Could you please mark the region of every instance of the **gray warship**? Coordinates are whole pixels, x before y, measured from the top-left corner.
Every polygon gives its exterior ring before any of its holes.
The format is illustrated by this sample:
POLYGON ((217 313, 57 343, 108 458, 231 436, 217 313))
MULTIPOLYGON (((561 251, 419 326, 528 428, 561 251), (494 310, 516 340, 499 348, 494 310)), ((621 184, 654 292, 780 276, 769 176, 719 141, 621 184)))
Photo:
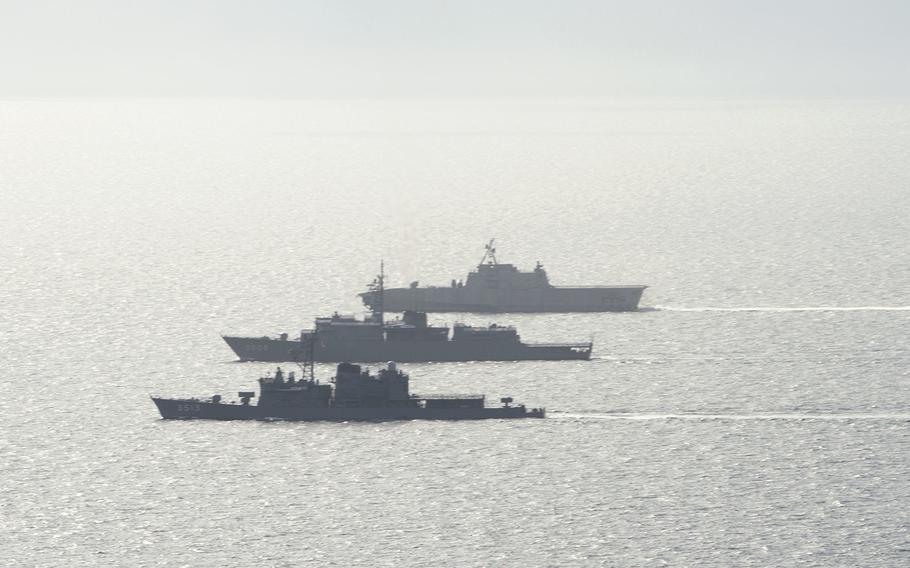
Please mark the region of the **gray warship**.
POLYGON ((594 343, 524 343, 514 327, 497 325, 484 326, 454 325, 450 332, 450 327, 428 325, 426 313, 406 311, 401 320, 385 321, 379 311, 364 319, 336 314, 315 320, 315 329, 301 331, 299 337, 291 338, 285 333, 272 337, 257 337, 221 336, 241 361, 283 362, 300 360, 309 342, 315 341, 319 344, 315 354, 317 362, 383 362, 387 361, 410 362, 508 361, 519 360, 589 360, 594 343))
POLYGON ((446 420, 462 420, 524 418, 544 418, 544 408, 527 409, 524 405, 512 405, 512 398, 502 398, 498 407, 487 407, 484 395, 454 395, 420 396, 409 392, 409 377, 390 362, 386 368, 379 371, 375 376, 355 364, 340 363, 331 384, 321 383, 313 377, 312 362, 309 366, 309 375, 296 379, 292 371, 286 376, 280 368, 273 374, 259 378, 260 396, 257 404, 250 404, 256 393, 252 391, 238 391, 239 402, 225 402, 219 394, 204 399, 151 397, 163 419, 262 420, 322 421, 378 421, 423 419, 446 420))
POLYGON ((551 312, 605 312, 636 311, 645 285, 601 286, 553 286, 549 281, 548 275, 539 261, 533 271, 521 271, 511 264, 499 263, 495 255, 494 240, 485 246, 485 253, 475 271, 470 272, 464 282, 452 280, 450 286, 438 286, 420 287, 418 282, 414 282, 407 288, 386 288, 383 299, 372 289, 359 294, 365 305, 372 308, 381 303, 386 310, 394 312, 410 311, 429 312, 528 312, 532 313, 551 312))

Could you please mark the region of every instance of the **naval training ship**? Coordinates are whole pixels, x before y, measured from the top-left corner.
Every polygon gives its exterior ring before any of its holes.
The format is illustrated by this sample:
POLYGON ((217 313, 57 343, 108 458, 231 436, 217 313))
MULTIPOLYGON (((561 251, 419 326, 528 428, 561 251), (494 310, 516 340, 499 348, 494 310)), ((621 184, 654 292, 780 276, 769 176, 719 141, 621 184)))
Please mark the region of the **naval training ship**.
POLYGON ((420 396, 409 392, 409 377, 391 362, 375 376, 355 364, 340 363, 331 384, 323 384, 313 378, 313 368, 311 360, 300 380, 291 372, 286 376, 279 367, 274 375, 259 378, 261 393, 257 404, 249 404, 256 393, 252 391, 238 391, 239 402, 225 402, 219 394, 206 399, 151 397, 163 419, 338 421, 374 421, 423 419, 450 420, 501 419, 512 418, 544 418, 544 408, 527 409, 524 405, 513 405, 510 397, 501 398, 499 407, 487 407, 484 395, 452 395, 420 396))
POLYGON ((511 264, 498 263, 495 255, 494 240, 485 246, 485 253, 476 270, 469 273, 465 282, 453 280, 450 286, 438 286, 420 287, 416 281, 407 288, 385 289, 382 298, 374 288, 360 294, 365 305, 372 308, 380 304, 388 311, 449 312, 613 312, 637 310, 639 301, 646 285, 605 286, 553 286, 539 261, 533 271, 521 271, 511 264))

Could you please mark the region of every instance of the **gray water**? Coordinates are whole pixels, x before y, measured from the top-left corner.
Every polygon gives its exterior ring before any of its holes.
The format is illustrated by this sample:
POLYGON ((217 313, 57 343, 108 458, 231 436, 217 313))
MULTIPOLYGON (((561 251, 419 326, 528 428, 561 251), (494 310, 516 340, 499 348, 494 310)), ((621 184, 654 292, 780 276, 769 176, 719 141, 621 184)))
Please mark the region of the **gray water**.
POLYGON ((896 102, 512 103, 245 101, 2 101, 0 119, 0 566, 906 566, 910 560, 910 246, 910 104, 896 102), (236 363, 218 333, 294 333, 320 314, 361 311, 357 298, 384 258, 391 285, 441 284, 466 276, 490 237, 498 238, 500 259, 529 269, 539 258, 556 284, 648 283, 639 313, 567 315, 433 315, 433 322, 513 323, 529 341, 595 340, 594 361, 407 365, 415 391, 484 393, 548 407, 547 420, 428 423, 337 424, 166 422, 159 419, 147 394, 206 395, 249 389, 268 365, 236 363))

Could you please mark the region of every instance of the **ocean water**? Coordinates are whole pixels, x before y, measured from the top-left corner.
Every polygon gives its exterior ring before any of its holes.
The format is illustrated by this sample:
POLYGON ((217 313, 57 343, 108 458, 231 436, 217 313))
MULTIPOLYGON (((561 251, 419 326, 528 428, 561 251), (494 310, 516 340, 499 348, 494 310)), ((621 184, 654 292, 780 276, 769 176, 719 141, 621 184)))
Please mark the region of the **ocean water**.
POLYGON ((910 562, 910 276, 910 104, 890 101, 614 102, 34 101, 0 101, 0 565, 5 566, 846 566, 903 567, 910 562), (407 365, 415 391, 484 393, 548 407, 547 420, 434 423, 335 424, 170 422, 159 420, 148 393, 206 396, 251 388, 268 364, 236 363, 218 333, 293 334, 319 314, 362 311, 356 297, 384 260, 391 285, 444 283, 466 275, 495 236, 501 260, 529 268, 540 259, 556 284, 640 283, 649 285, 638 313, 543 315, 433 314, 434 322, 509 323, 529 341, 595 340, 593 361, 407 365))

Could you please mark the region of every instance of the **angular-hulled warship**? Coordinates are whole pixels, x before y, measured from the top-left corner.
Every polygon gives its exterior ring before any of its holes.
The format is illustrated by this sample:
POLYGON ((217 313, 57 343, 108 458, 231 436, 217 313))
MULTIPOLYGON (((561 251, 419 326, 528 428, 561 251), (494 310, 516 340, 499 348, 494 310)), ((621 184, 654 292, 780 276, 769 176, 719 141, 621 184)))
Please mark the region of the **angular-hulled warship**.
POLYGON ((206 399, 151 397, 162 417, 168 419, 335 421, 377 421, 427 419, 444 420, 462 420, 520 418, 543 418, 546 412, 541 408, 528 409, 523 405, 512 405, 512 398, 501 398, 501 407, 487 407, 484 395, 455 395, 421 396, 409 392, 409 376, 390 363, 374 376, 356 364, 340 363, 330 384, 322 383, 314 378, 311 363, 304 370, 304 377, 297 379, 292 371, 286 376, 280 368, 273 374, 259 378, 260 394, 258 404, 250 404, 256 393, 252 391, 238 391, 239 402, 225 402, 219 394, 206 399))
POLYGON ((533 271, 521 271, 511 264, 498 263, 493 240, 486 245, 485 253, 475 271, 470 272, 464 282, 453 280, 450 286, 438 286, 420 287, 418 282, 414 282, 407 288, 386 288, 383 299, 372 289, 360 294, 364 304, 372 308, 381 303, 386 310, 394 312, 410 311, 427 312, 600 312, 637 310, 645 285, 599 286, 553 286, 539 261, 533 271))

